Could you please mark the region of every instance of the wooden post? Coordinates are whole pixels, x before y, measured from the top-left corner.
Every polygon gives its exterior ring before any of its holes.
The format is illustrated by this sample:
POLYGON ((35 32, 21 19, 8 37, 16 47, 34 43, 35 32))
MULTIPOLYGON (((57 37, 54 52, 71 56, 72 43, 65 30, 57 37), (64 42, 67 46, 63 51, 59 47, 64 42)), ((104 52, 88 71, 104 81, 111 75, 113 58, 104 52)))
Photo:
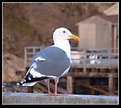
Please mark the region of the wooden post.
POLYGON ((109 65, 109 69, 111 69, 111 49, 108 49, 108 55, 109 65))
POLYGON ((83 58, 84 56, 83 61, 83 72, 86 73, 86 62, 87 58, 86 55, 87 57, 86 49, 84 49, 84 53, 83 58))
POLYGON ((109 74, 108 84, 109 88, 109 94, 113 94, 114 89, 113 85, 114 86, 113 78, 113 74, 109 74))
POLYGON ((72 93, 73 91, 73 81, 71 76, 67 76, 67 89, 68 93, 72 93))

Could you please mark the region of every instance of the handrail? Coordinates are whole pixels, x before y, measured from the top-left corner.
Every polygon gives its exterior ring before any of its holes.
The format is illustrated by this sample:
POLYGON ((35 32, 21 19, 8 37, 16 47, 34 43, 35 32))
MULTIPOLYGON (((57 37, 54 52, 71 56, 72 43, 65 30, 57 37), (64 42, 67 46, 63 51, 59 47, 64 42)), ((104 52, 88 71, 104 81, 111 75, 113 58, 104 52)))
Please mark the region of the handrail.
MULTIPOLYGON (((86 66, 92 65, 93 64, 100 65, 104 64, 110 68, 111 68, 112 65, 114 65, 118 67, 118 52, 112 52, 112 49, 101 48, 97 49, 98 48, 94 49, 84 49, 72 48, 71 53, 72 57, 71 57, 74 64, 83 64, 84 71, 85 69, 86 71, 86 66)), ((25 63, 25 67, 28 67, 30 65, 32 58, 36 53, 46 47, 44 46, 31 46, 33 47, 29 46, 31 47, 25 47, 24 50, 25 63)), ((118 51, 118 47, 117 49, 114 49, 118 51)))

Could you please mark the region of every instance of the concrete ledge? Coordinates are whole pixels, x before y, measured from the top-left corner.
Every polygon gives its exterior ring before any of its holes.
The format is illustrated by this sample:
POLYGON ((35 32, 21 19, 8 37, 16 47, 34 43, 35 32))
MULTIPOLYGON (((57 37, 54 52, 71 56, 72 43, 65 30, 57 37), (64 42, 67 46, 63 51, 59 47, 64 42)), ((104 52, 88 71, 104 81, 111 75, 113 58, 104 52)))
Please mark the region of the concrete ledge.
POLYGON ((38 105, 36 104, 40 105, 55 104, 74 104, 72 105, 77 104, 87 105, 90 104, 101 104, 106 105, 104 104, 113 105, 118 105, 119 103, 119 97, 117 96, 105 96, 89 95, 78 95, 70 94, 66 94, 63 96, 47 96, 47 94, 39 93, 20 93, 6 92, 1 93, 3 94, 2 101, 3 105, 16 104, 17 105, 18 103, 18 105, 22 104, 23 105, 27 104, 31 105, 29 104, 38 105))

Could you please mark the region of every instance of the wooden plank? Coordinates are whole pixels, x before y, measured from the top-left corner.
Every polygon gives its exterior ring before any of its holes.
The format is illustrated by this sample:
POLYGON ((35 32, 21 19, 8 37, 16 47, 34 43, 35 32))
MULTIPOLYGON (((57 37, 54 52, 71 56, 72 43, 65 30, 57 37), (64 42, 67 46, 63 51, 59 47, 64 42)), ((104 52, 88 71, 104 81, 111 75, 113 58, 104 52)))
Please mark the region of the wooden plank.
POLYGON ((68 93, 72 93, 73 91, 73 80, 72 76, 67 76, 67 89, 68 93))
POLYGON ((84 66, 83 71, 84 72, 86 73, 86 51, 84 51, 84 54, 83 65, 84 66))
POLYGON ((33 52, 27 52, 27 57, 29 55, 33 55, 33 52))
POLYGON ((34 91, 33 89, 34 92, 35 90, 38 91, 38 89, 43 92, 47 92, 48 90, 47 89, 47 85, 42 81, 40 81, 44 83, 39 83, 41 82, 37 83, 34 87, 34 91))
POLYGON ((83 64, 85 65, 81 64, 76 64, 72 63, 71 66, 73 68, 84 68, 86 72, 86 68, 103 68, 104 69, 105 68, 110 69, 110 67, 113 68, 118 68, 118 65, 114 64, 111 64, 111 66, 108 64, 83 64))
POLYGON ((80 83, 80 85, 86 87, 90 89, 92 89, 101 93, 105 94, 109 94, 110 93, 106 91, 96 87, 90 85, 85 83, 80 83))
POLYGON ((114 91, 114 86, 113 88, 114 84, 113 80, 114 80, 113 74, 109 74, 108 84, 109 88, 109 93, 112 95, 114 91))
MULTIPOLYGON (((95 72, 91 72, 87 73, 81 72, 70 72, 64 76, 63 77, 71 76, 76 77, 101 77, 108 78, 110 73, 105 73, 99 72, 101 73, 95 72)), ((116 78, 118 77, 118 73, 112 73, 113 77, 116 78)))

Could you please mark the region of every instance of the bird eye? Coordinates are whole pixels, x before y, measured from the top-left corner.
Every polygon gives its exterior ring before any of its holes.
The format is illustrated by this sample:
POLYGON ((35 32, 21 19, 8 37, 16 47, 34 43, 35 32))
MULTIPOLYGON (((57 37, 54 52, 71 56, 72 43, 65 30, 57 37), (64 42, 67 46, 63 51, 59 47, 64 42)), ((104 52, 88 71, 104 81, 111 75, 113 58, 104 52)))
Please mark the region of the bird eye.
POLYGON ((66 31, 63 31, 63 33, 66 33, 66 31))

